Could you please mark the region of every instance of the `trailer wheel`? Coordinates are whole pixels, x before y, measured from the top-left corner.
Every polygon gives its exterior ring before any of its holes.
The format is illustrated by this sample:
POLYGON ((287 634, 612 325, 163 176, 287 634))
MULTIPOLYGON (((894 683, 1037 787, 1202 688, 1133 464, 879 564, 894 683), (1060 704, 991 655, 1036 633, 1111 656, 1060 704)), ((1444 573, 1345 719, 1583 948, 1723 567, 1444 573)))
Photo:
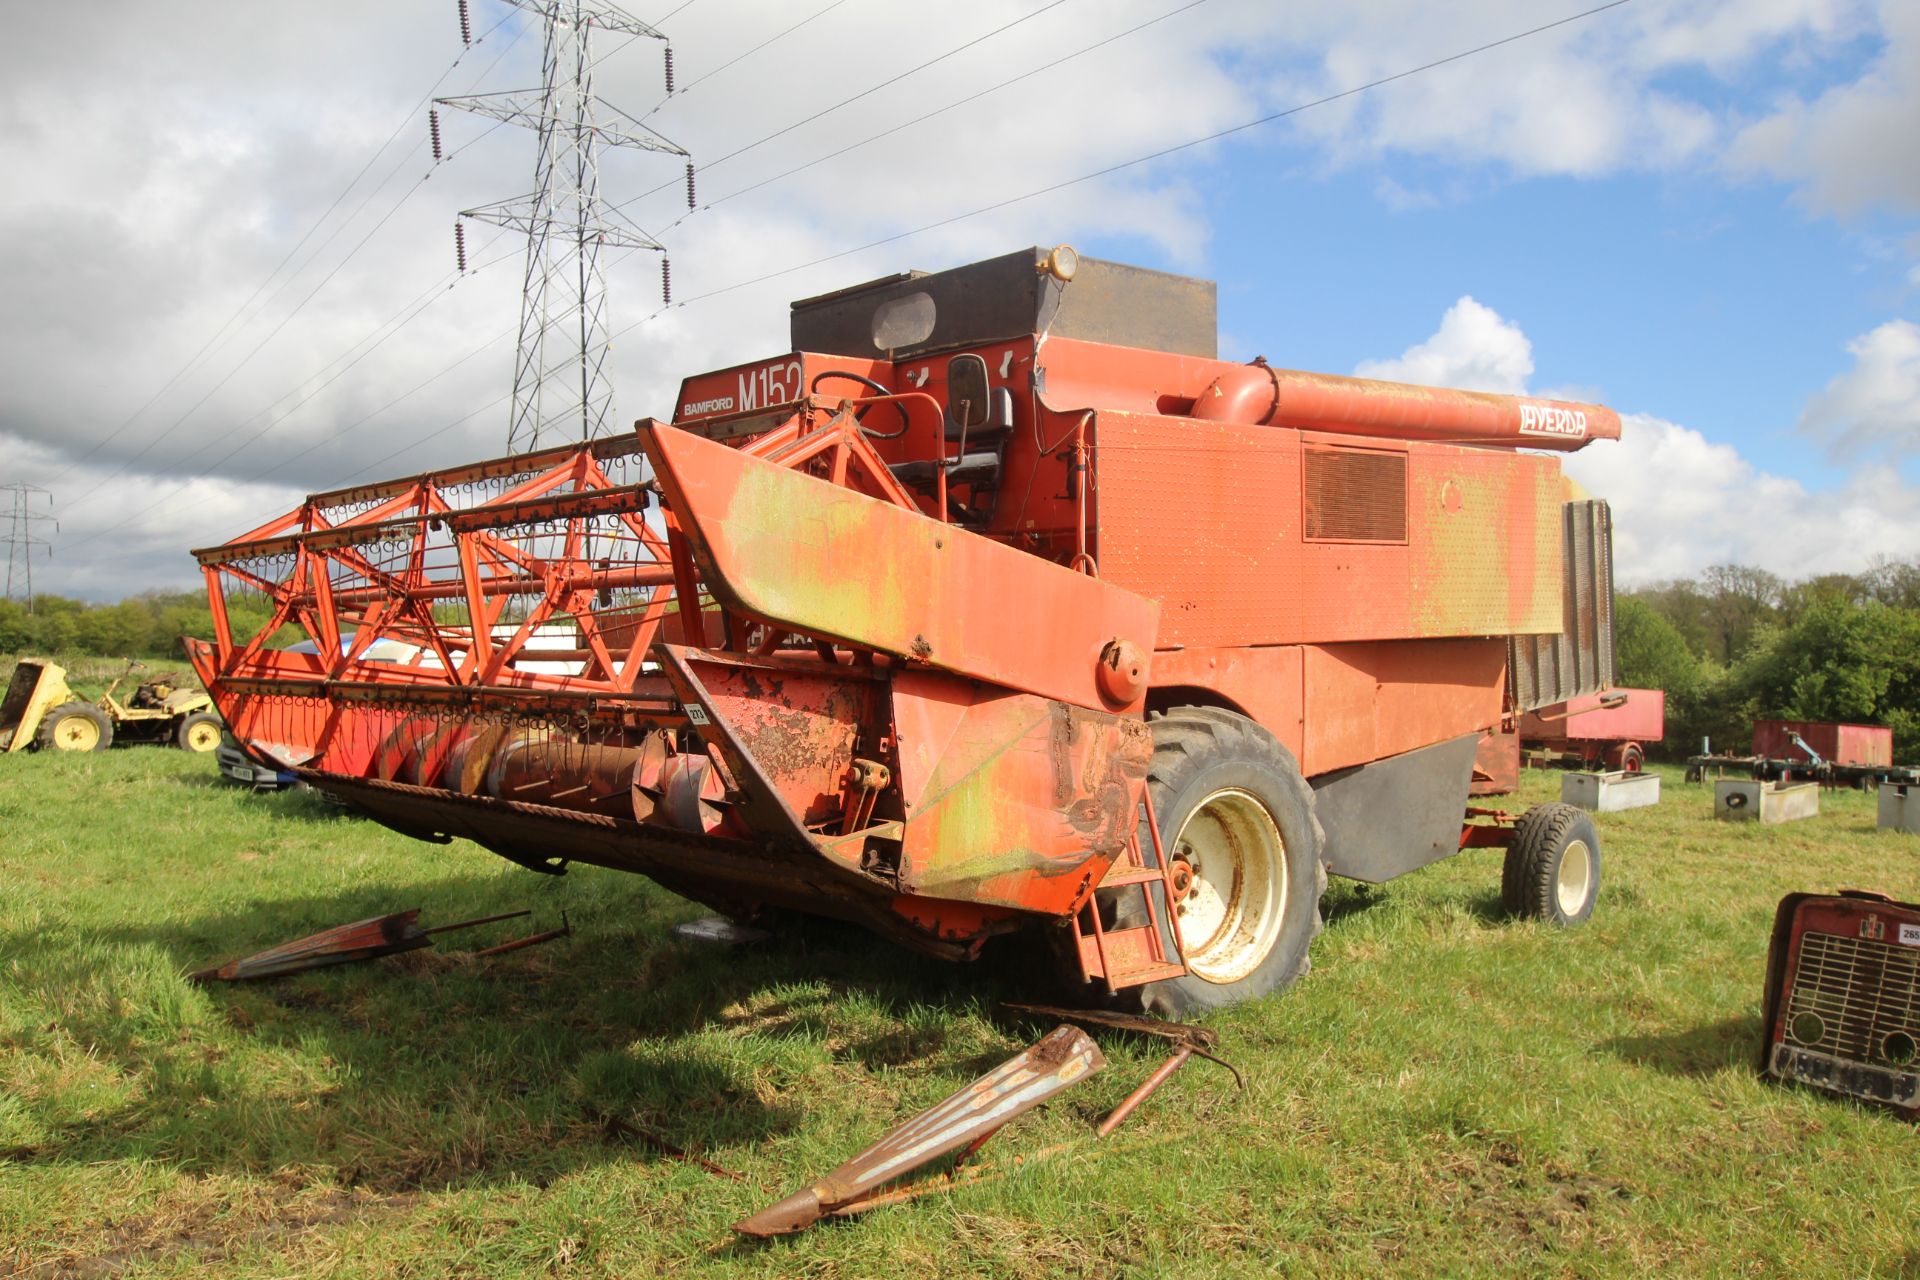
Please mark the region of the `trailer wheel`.
POLYGON ((1606 756, 1606 763, 1611 770, 1633 774, 1641 773, 1644 768, 1644 751, 1639 743, 1630 741, 1618 745, 1609 749, 1606 756))
POLYGON ((180 748, 189 752, 203 754, 215 750, 220 742, 222 727, 219 717, 205 710, 188 714, 176 729, 175 740, 180 748))
POLYGON ((44 718, 38 734, 38 745, 43 748, 79 752, 106 750, 113 741, 113 723, 100 709, 90 704, 74 702, 58 706, 44 718))
POLYGON ((1502 892, 1505 910, 1518 917, 1539 919, 1564 928, 1584 923, 1593 913, 1601 883, 1601 846, 1592 819, 1585 811, 1568 804, 1554 803, 1535 807, 1521 817, 1505 857, 1502 892))
MULTIPOLYGON (((1141 1009, 1174 1018, 1228 1006, 1284 989, 1309 971, 1309 943, 1322 927, 1319 907, 1327 876, 1319 855, 1324 836, 1313 812, 1313 797, 1290 751, 1245 716, 1212 708, 1178 707, 1152 721, 1155 749, 1147 778, 1166 856, 1187 867, 1175 876, 1186 888, 1174 905, 1191 975, 1134 988, 1141 1009)), ((1124 888, 1113 895, 1117 924, 1142 923, 1139 891, 1124 888)), ((1151 888, 1170 955, 1174 943, 1162 887, 1151 888)), ((1144 857, 1153 860, 1152 840, 1141 831, 1144 857)))

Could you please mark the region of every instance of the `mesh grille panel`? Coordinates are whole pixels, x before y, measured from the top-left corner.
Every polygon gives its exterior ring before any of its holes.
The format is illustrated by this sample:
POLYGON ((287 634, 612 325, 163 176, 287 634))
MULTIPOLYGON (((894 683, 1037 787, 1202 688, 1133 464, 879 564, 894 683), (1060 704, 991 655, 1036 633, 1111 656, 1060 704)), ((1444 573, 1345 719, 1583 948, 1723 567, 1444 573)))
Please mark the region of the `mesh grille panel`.
POLYGON ((1601 499, 1566 502, 1563 513, 1565 593, 1561 634, 1515 636, 1510 639, 1511 682, 1516 709, 1526 712, 1604 690, 1614 683, 1613 573, 1610 507, 1601 499))
POLYGON ((1791 994, 1784 1024, 1793 1042, 1849 1061, 1889 1063, 1883 1052, 1886 1035, 1899 1031, 1920 1037, 1920 950, 1897 947, 1882 941, 1810 931, 1803 936, 1796 969, 1790 981, 1791 994))
POLYGON ((1407 542, 1407 457, 1404 453, 1332 447, 1308 447, 1304 452, 1304 536, 1311 541, 1402 543, 1407 542))

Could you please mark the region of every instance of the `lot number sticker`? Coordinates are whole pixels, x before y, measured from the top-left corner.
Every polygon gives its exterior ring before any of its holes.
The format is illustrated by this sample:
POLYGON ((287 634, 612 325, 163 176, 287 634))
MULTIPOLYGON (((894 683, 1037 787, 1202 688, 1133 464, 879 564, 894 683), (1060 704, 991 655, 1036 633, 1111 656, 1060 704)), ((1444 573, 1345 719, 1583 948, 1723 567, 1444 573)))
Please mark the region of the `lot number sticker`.
POLYGON ((1902 945, 1913 946, 1920 946, 1920 924, 1910 924, 1904 923, 1899 926, 1899 941, 1902 945))

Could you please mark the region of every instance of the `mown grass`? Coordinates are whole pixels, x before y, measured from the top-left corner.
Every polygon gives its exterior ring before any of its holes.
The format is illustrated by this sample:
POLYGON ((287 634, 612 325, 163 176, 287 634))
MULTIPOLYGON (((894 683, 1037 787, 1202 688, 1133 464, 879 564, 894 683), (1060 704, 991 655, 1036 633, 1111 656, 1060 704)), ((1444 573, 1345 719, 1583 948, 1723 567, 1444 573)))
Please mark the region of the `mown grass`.
MULTIPOLYGON (((1563 934, 1498 918, 1498 853, 1475 851, 1381 889, 1335 883, 1312 974, 1290 994, 1215 1019, 1247 1092, 1205 1062, 1188 1066, 1111 1140, 1093 1142, 1089 1127, 1159 1060, 1156 1046, 1104 1034, 1109 1069, 996 1137, 982 1158, 1067 1146, 1066 1152, 993 1181, 761 1246, 732 1241, 726 1224, 826 1171, 898 1120, 955 1088, 1045 1030, 997 1007, 1032 990, 1018 965, 943 966, 839 927, 808 924, 738 952, 680 941, 668 928, 704 912, 638 878, 590 869, 543 879, 471 847, 414 843, 300 794, 254 796, 217 784, 210 761, 162 749, 0 761, 0 1275, 318 1276, 1527 1274, 1920 1275, 1916 1131, 1893 1116, 1754 1078, 1765 946, 1774 904, 1785 891, 1859 885, 1920 899, 1920 842, 1874 829, 1871 795, 1828 793, 1820 819, 1766 830, 1713 823, 1707 793, 1668 774, 1662 807, 1607 817, 1603 906, 1587 929, 1563 934), (182 973, 313 929, 414 905, 430 924, 532 905, 543 928, 567 910, 573 937, 487 962, 459 953, 514 934, 526 921, 448 937, 436 950, 261 985, 196 988, 182 973), (745 1175, 739 1184, 605 1134, 603 1115, 622 1116, 745 1175)), ((1528 774, 1525 800, 1550 798, 1557 776, 1528 774)))

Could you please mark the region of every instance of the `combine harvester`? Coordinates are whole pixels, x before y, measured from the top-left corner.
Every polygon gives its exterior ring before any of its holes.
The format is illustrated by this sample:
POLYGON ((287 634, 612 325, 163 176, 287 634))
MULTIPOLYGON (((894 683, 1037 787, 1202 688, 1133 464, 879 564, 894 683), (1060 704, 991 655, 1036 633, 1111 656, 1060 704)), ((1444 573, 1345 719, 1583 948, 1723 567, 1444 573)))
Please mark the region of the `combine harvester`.
POLYGON ((395 829, 430 841, 462 836, 536 871, 578 862, 634 871, 739 919, 775 906, 849 919, 926 953, 967 959, 998 934, 1047 929, 1070 976, 1174 1016, 1279 990, 1306 970, 1327 873, 1381 882, 1471 846, 1506 847, 1505 900, 1515 912, 1569 925, 1587 918, 1599 890, 1600 845, 1586 816, 1562 804, 1513 815, 1467 807, 1477 741, 1514 714, 1604 690, 1611 681, 1611 526, 1548 454, 1619 436, 1615 413, 1593 406, 1309 374, 1217 359, 1212 283, 1088 260, 1035 249, 936 274, 902 274, 792 305, 793 351, 685 380, 672 423, 642 420, 633 434, 326 493, 225 545, 200 551, 219 638, 192 655, 233 732, 248 748, 395 829), (252 636, 233 633, 227 604, 239 593, 266 597, 274 616, 252 636), (421 662, 366 662, 381 639, 422 646, 421 662), (571 653, 527 646, 557 624, 578 634, 571 653), (289 623, 307 631, 311 653, 265 647, 289 623))

